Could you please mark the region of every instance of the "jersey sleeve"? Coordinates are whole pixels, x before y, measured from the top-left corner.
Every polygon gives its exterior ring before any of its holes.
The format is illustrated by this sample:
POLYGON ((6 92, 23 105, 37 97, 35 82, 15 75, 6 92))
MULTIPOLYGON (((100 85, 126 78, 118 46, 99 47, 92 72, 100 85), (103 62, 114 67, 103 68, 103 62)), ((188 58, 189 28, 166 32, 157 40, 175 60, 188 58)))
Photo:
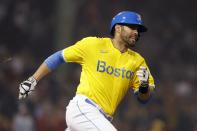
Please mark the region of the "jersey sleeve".
POLYGON ((136 73, 140 66, 142 66, 146 67, 149 73, 149 77, 148 82, 149 80, 149 85, 151 88, 155 88, 154 79, 150 72, 150 71, 144 59, 143 59, 141 63, 138 67, 136 71, 135 70, 134 74, 131 84, 132 89, 133 87, 134 92, 138 91, 139 89, 139 87, 140 83, 137 75, 136 74, 136 73))
POLYGON ((64 49, 63 48, 62 54, 65 61, 66 62, 75 62, 81 64, 85 63, 84 62, 84 60, 86 56, 86 47, 87 43, 85 38, 79 41, 73 45, 64 49))

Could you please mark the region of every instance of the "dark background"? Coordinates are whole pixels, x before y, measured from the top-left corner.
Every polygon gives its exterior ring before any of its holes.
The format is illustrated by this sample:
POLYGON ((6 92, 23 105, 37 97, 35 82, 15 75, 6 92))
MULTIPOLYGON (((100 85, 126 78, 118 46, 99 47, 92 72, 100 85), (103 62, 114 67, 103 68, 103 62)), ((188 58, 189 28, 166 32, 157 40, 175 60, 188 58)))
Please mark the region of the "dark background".
POLYGON ((110 23, 113 16, 119 12, 125 10, 135 11, 141 14, 145 25, 148 27, 149 31, 141 36, 140 40, 134 50, 138 51, 146 59, 156 83, 157 90, 155 96, 149 104, 143 105, 139 104, 130 90, 115 114, 113 123, 118 130, 127 131, 197 131, 197 87, 196 89, 197 81, 197 34, 196 25, 197 21, 196 8, 197 2, 194 0, 137 0, 79 0, 1 0, 0 3, 0 104, 0 131, 62 131, 66 128, 65 119, 65 108, 69 101, 74 95, 76 87, 79 82, 80 67, 75 64, 65 64, 40 81, 34 94, 27 99, 19 102, 18 99, 18 85, 24 80, 28 78, 49 55, 68 46, 73 44, 84 37, 91 36, 110 37, 109 32, 110 23))

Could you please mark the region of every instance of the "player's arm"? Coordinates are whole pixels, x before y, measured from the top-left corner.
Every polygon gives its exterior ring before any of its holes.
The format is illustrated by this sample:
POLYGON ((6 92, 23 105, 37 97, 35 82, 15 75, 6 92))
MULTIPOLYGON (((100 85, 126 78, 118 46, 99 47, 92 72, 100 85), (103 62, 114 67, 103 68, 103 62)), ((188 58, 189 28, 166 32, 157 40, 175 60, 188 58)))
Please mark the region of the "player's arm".
POLYGON ((51 70, 45 62, 44 61, 32 76, 37 82, 45 76, 51 72, 51 70))
POLYGON ((138 88, 139 90, 135 92, 135 96, 136 95, 138 100, 142 103, 144 103, 148 102, 148 101, 151 97, 154 91, 154 87, 155 89, 154 85, 150 85, 149 80, 149 73, 146 67, 142 66, 141 66, 137 72, 136 76, 137 74, 139 81, 140 85, 139 83, 139 88, 138 88))
POLYGON ((91 40, 96 38, 88 37, 90 38, 85 38, 73 45, 69 47, 55 53, 50 56, 46 59, 32 76, 27 80, 21 83, 19 87, 19 99, 21 99, 27 97, 34 89, 38 81, 40 80, 49 73, 53 70, 57 68, 58 66, 66 61, 67 62, 75 62, 81 64, 84 62, 84 57, 88 55, 84 55, 87 54, 88 54, 86 48, 88 47, 87 43, 91 43, 88 41, 93 41, 91 40))
POLYGON ((55 53, 48 57, 40 66, 33 75, 26 80, 21 83, 19 87, 19 99, 25 98, 34 90, 36 85, 38 81, 42 79, 42 78, 48 74, 53 70, 57 68, 60 64, 64 63, 64 59, 62 53, 62 51, 59 51, 55 53))

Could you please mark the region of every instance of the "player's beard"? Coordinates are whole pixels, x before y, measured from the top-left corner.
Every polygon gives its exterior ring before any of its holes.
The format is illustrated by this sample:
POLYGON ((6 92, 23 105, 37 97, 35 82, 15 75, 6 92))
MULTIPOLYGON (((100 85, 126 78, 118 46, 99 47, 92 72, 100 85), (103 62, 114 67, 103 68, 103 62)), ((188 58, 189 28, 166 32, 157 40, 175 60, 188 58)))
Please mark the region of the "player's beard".
POLYGON ((135 47, 136 42, 138 39, 138 37, 130 35, 123 30, 121 34, 122 41, 124 42, 126 47, 129 48, 135 47))

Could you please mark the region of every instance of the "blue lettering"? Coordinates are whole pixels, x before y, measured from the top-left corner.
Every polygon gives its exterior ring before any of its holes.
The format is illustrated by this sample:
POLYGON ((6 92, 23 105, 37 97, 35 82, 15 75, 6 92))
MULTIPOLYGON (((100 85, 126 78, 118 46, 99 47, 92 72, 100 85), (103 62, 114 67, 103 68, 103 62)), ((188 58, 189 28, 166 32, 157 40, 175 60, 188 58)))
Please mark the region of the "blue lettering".
POLYGON ((133 73, 129 70, 126 72, 126 77, 127 79, 131 79, 133 73))
POLYGON ((122 69, 122 78, 124 78, 124 72, 126 71, 123 67, 122 69))
POLYGON ((114 70, 115 69, 111 66, 109 66, 106 68, 106 72, 111 75, 112 73, 113 75, 114 70))
POLYGON ((127 77, 125 78, 130 79, 131 79, 131 78, 133 74, 134 73, 130 70, 126 70, 124 67, 120 69, 121 68, 113 68, 115 67, 108 65, 110 66, 106 65, 106 63, 107 62, 98 60, 97 65, 97 71, 100 72, 105 72, 110 75, 113 75, 117 77, 121 76, 123 78, 127 77))
POLYGON ((114 75, 118 77, 120 76, 120 69, 119 68, 115 68, 115 72, 114 75))
POLYGON ((98 60, 97 67, 97 71, 100 72, 105 72, 105 70, 106 62, 98 60))

